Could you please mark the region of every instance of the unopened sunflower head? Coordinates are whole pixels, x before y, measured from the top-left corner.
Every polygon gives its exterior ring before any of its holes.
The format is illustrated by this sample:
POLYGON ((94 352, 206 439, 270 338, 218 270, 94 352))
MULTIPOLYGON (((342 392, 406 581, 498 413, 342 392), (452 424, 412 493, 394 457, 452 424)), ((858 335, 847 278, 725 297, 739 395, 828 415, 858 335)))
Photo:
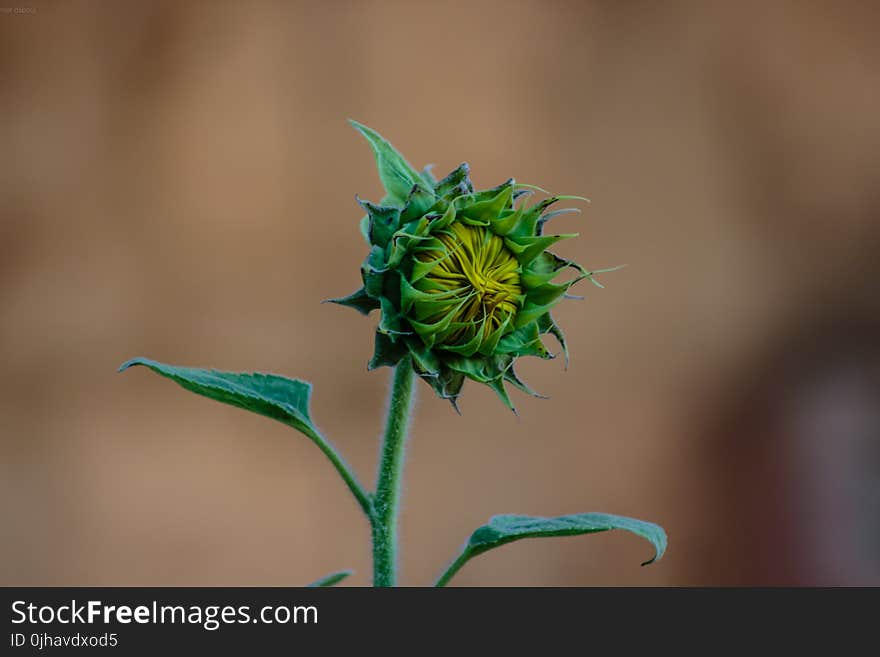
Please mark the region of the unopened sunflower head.
POLYGON ((549 313, 575 283, 586 278, 598 285, 591 272, 546 250, 554 243, 577 234, 543 235, 543 225, 552 217, 575 209, 545 211, 559 200, 587 200, 572 196, 552 196, 530 206, 524 201, 538 188, 509 181, 488 190, 474 190, 466 163, 438 182, 427 171, 417 172, 386 140, 368 127, 352 122, 371 144, 387 196, 377 205, 357 199, 366 212, 360 228, 371 249, 361 269, 363 286, 350 296, 329 300, 367 313, 377 309, 381 312, 370 369, 396 365, 403 357, 410 357, 415 371, 442 397, 456 404, 465 378, 489 385, 509 408, 514 409, 504 383, 538 396, 518 378, 513 365, 518 356, 554 357, 543 345, 541 335, 553 334, 568 359, 564 335, 549 313), (575 274, 567 280, 555 283, 557 275, 569 268, 575 274))

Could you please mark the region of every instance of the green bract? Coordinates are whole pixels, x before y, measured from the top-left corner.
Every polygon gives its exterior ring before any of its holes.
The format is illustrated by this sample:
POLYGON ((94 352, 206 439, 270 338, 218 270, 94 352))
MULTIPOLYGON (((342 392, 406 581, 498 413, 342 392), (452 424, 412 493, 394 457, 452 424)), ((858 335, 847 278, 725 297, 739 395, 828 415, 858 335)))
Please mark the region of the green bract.
POLYGON ((545 212, 556 201, 582 197, 552 196, 529 206, 525 201, 537 188, 515 183, 513 179, 491 189, 474 190, 466 163, 438 182, 427 170, 418 173, 378 132, 352 121, 372 146, 387 195, 378 205, 357 199, 366 212, 360 228, 371 249, 362 266, 363 287, 349 296, 330 300, 367 314, 377 308, 382 315, 375 335, 375 352, 368 367, 392 366, 409 354, 415 370, 439 395, 456 405, 465 377, 488 385, 513 410, 504 382, 536 396, 514 372, 514 361, 521 356, 553 357, 542 342, 541 336, 550 333, 558 340, 567 358, 566 338, 549 313, 575 282, 592 277, 592 272, 547 250, 554 243, 577 234, 542 234, 546 220, 574 209, 545 212), (558 274, 569 267, 577 274, 569 280, 554 282, 558 274))

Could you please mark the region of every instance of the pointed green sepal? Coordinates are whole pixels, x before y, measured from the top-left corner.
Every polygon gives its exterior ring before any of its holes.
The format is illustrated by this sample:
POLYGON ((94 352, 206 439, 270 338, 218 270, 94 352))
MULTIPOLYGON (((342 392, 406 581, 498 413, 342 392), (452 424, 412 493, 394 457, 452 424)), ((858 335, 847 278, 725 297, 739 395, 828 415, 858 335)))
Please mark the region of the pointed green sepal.
POLYGON ((356 196, 356 200, 367 213, 367 230, 366 235, 370 244, 385 247, 399 227, 401 212, 399 208, 375 205, 356 196))
POLYGON ((549 312, 548 312, 537 319, 538 330, 543 334, 549 333, 556 339, 563 351, 565 368, 567 369, 569 364, 569 353, 565 336, 561 328, 555 322, 549 312))
POLYGON ((505 238, 505 244, 511 251, 522 265, 527 265, 549 247, 562 240, 577 237, 577 233, 565 234, 541 236, 509 236, 505 238))
POLYGON ((443 368, 440 358, 431 349, 427 347, 417 338, 410 338, 407 342, 407 346, 412 360, 415 371, 422 377, 430 377, 435 378, 440 376, 443 368))
POLYGON ((582 211, 578 208, 570 207, 543 214, 538 219, 536 229, 537 234, 542 234, 544 225, 550 220, 556 217, 568 214, 580 214, 582 211))
POLYGON ((444 368, 438 375, 422 375, 422 377, 440 398, 448 400, 450 402, 457 413, 461 414, 457 401, 462 389, 465 378, 463 374, 447 368, 444 368))
POLYGON ((489 222, 493 233, 499 236, 503 237, 511 234, 523 219, 523 210, 521 207, 514 210, 503 212, 497 217, 489 222))
POLYGON ((374 342, 374 354, 368 365, 368 370, 373 370, 385 366, 395 366, 407 353, 407 349, 405 343, 396 336, 376 331, 374 342))
POLYGON ((516 408, 510 399, 509 394, 504 384, 504 377, 492 380, 486 383, 496 394, 501 401, 516 415, 518 415, 516 408))
POLYGON ((505 335, 499 342, 496 351, 503 354, 509 354, 517 357, 528 356, 533 356, 545 359, 550 358, 551 356, 541 341, 538 324, 535 322, 531 322, 505 335))
POLYGON ((413 333, 404 327, 404 320, 403 316, 400 312, 392 303, 389 299, 384 296, 380 298, 381 318, 377 331, 390 335, 409 335, 413 333))
POLYGON ((454 170, 442 180, 435 185, 434 189, 437 196, 449 201, 463 193, 473 193, 473 187, 469 178, 469 165, 463 162, 459 167, 454 170))
POLYGON ((551 306, 564 295, 575 281, 563 283, 562 284, 546 283, 528 290, 526 297, 526 304, 532 304, 540 306, 551 306))
POLYGON ((352 308, 367 316, 372 310, 377 310, 380 306, 379 301, 375 298, 369 296, 363 287, 355 292, 345 297, 327 299, 321 303, 332 303, 352 308))
POLYGON ((436 198, 431 188, 416 184, 412 187, 407 198, 405 205, 400 215, 401 224, 405 224, 423 217, 436 203, 436 198))
POLYGON ((585 272, 582 267, 571 261, 560 257, 553 253, 548 251, 544 251, 524 268, 521 278, 523 286, 528 289, 535 288, 551 281, 557 276, 559 272, 566 268, 572 268, 580 272, 582 277, 585 272))
POLYGON ((462 197, 456 201, 457 209, 461 217, 471 220, 477 225, 489 226, 492 220, 497 220, 504 210, 511 210, 511 200, 513 189, 513 181, 508 181, 493 195, 482 200, 477 200, 477 195, 462 197))
POLYGON ((548 399, 547 396, 539 394, 521 380, 515 371, 513 366, 512 366, 505 371, 504 376, 505 381, 510 382, 515 387, 526 394, 541 399, 548 399))
POLYGON ((385 250, 381 247, 376 245, 371 248, 370 252, 362 267, 362 277, 366 294, 374 298, 381 298, 383 290, 384 274, 387 270, 385 259, 385 250))

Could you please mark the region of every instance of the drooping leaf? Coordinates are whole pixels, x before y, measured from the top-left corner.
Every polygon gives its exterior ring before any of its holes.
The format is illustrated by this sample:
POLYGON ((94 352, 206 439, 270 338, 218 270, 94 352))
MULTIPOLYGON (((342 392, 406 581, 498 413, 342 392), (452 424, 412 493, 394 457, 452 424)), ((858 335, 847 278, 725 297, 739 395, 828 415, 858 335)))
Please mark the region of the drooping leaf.
POLYGON ((275 419, 295 428, 314 440, 321 440, 320 435, 309 415, 309 406, 312 387, 310 383, 273 374, 257 373, 238 373, 172 366, 144 358, 136 358, 126 362, 119 368, 120 372, 137 365, 142 365, 161 375, 170 379, 194 393, 275 419))
POLYGON ((458 571, 470 559, 489 550, 520 539, 541 537, 572 536, 620 529, 628 531, 649 541, 654 549, 654 556, 641 565, 647 565, 661 558, 667 547, 667 537, 665 531, 656 524, 626 517, 602 513, 583 513, 549 518, 519 515, 500 515, 492 517, 487 524, 477 529, 471 536, 456 559, 438 580, 436 586, 444 586, 458 571))
POLYGON ((378 133, 370 128, 354 120, 350 120, 351 124, 367 139, 375 155, 379 176, 388 195, 393 201, 402 204, 406 201, 414 185, 420 184, 430 188, 432 187, 431 181, 425 178, 409 164, 403 156, 386 140, 378 133))
POLYGON ((312 387, 310 383, 273 374, 257 373, 238 373, 172 366, 144 358, 135 358, 121 365, 120 372, 137 365, 144 366, 166 378, 170 379, 191 392, 274 419, 296 429, 311 439, 328 458, 337 470, 365 512, 370 513, 371 503, 366 493, 335 448, 323 437, 310 418, 309 407, 312 387))
POLYGON ((353 574, 353 570, 344 570, 342 571, 336 572, 322 578, 308 585, 309 588, 326 587, 331 587, 353 574))

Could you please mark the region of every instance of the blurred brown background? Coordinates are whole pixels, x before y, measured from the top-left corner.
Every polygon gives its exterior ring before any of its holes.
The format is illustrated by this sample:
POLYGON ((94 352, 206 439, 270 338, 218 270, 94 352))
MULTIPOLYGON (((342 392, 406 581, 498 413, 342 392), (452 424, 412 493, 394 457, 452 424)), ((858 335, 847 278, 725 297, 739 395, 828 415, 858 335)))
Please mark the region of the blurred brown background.
POLYGON ((406 471, 402 583, 422 585, 436 576, 470 531, 496 512, 558 514, 597 509, 655 520, 670 533, 669 555, 654 567, 639 569, 650 548, 624 533, 517 543, 475 560, 455 580, 465 585, 879 584, 880 574, 880 314, 880 41, 877 3, 537 2, 30 2, 31 12, 0 12, 0 395, 0 585, 297 585, 350 566, 356 586, 369 583, 368 527, 330 466, 309 441, 280 424, 191 395, 143 369, 116 375, 118 364, 136 354, 182 365, 279 372, 314 382, 313 416, 367 481, 372 481, 388 371, 366 372, 375 320, 319 301, 355 290, 364 253, 354 193, 377 200, 381 191, 368 146, 344 121, 354 117, 386 134, 418 167, 432 161, 441 175, 466 159, 480 187, 510 178, 593 199, 584 215, 557 219, 583 236, 559 249, 591 267, 629 264, 557 311, 574 353, 568 373, 559 361, 523 363, 522 373, 549 401, 517 397, 521 417, 513 417, 485 387, 466 385, 460 418, 422 384, 406 471))

